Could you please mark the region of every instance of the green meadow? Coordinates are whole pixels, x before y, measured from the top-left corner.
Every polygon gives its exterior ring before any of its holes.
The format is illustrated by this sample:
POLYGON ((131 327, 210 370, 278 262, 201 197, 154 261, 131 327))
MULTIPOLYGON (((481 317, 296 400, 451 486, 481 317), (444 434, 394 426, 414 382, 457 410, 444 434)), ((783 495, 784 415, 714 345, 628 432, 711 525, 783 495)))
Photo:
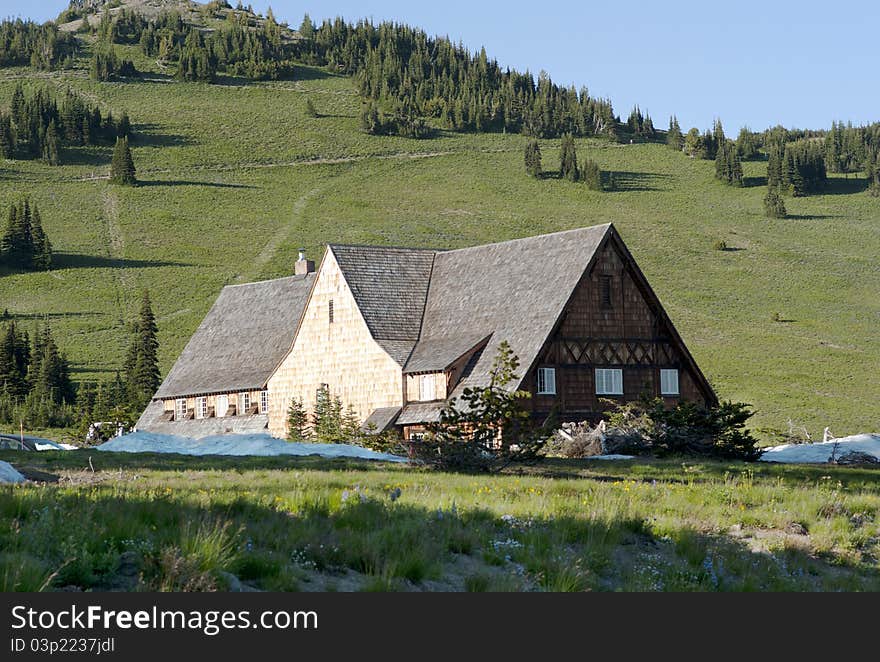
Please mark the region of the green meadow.
POLYGON ((801 467, 672 459, 617 462, 549 460, 538 467, 518 467, 495 477, 447 474, 405 466, 310 458, 224 458, 118 454, 82 450, 63 453, 0 453, 34 480, 57 481, 0 487, 0 590, 131 590, 470 591, 856 591, 880 589, 878 509, 880 493, 875 471, 858 468, 801 467))
POLYGON ((442 131, 425 140, 369 136, 358 130, 360 102, 349 79, 316 68, 298 67, 295 80, 261 83, 225 77, 218 84, 178 83, 158 71, 133 48, 123 49, 146 74, 131 82, 98 83, 88 79, 85 59, 74 70, 39 74, 25 69, 0 69, 0 105, 8 105, 15 82, 76 90, 105 109, 128 112, 134 125, 133 154, 141 185, 131 189, 108 184, 110 147, 66 149, 59 168, 28 160, 0 162, 0 208, 26 194, 39 205, 56 254, 51 272, 0 275, 0 307, 27 325, 48 317, 78 379, 103 379, 120 367, 141 290, 149 288, 159 320, 161 369, 166 372, 224 285, 290 274, 298 246, 317 258, 327 242, 453 248, 608 222, 617 226, 695 357, 722 398, 750 402, 756 407, 755 427, 786 429, 790 420, 817 435, 828 425, 835 435, 876 431, 880 386, 880 265, 877 261, 880 203, 867 195, 862 179, 833 177, 825 194, 786 200, 789 218, 770 221, 763 213, 765 162, 745 163, 747 187, 738 190, 715 182, 713 162, 693 160, 658 144, 622 144, 593 140, 578 140, 578 158, 592 158, 615 179, 615 191, 597 192, 556 178, 558 140, 540 141, 547 178, 531 180, 523 169, 524 136, 460 134, 442 131), (311 98, 319 117, 308 117, 303 105, 311 98), (712 249, 722 239, 729 250, 712 249))

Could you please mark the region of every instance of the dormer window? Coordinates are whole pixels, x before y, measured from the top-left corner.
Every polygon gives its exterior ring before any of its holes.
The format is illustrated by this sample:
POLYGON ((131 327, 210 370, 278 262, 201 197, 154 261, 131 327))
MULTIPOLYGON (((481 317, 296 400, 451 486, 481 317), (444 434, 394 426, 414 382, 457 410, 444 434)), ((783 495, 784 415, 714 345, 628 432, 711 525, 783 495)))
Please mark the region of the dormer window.
POLYGON ((436 392, 434 374, 426 374, 420 376, 420 401, 432 401, 436 399, 436 392))

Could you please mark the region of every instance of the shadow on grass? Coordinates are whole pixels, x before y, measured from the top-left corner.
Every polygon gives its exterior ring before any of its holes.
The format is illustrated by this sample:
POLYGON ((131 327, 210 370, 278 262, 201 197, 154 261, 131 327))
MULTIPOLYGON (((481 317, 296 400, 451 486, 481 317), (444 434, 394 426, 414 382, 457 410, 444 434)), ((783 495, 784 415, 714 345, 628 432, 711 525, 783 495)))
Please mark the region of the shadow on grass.
POLYGON ((0 314, 0 323, 8 320, 17 321, 27 321, 32 320, 37 321, 41 321, 45 319, 53 320, 60 319, 69 319, 93 317, 101 317, 106 313, 91 311, 64 312, 26 313, 15 313, 10 311, 9 318, 0 314))
POLYGON ((100 268, 124 268, 129 269, 163 267, 184 267, 193 265, 178 262, 158 260, 119 259, 92 255, 69 253, 53 253, 52 269, 100 268))
POLYGON ((862 193, 868 189, 868 180, 865 178, 828 177, 826 185, 823 191, 819 192, 820 195, 846 195, 862 193))
POLYGON ((321 80, 337 77, 340 76, 317 67, 312 67, 300 65, 294 65, 293 81, 298 81, 321 80))
POLYGON ((743 177, 743 188, 749 188, 754 187, 767 186, 768 179, 767 176, 760 176, 756 177, 743 177))
POLYGON ((101 147, 92 146, 88 147, 62 147, 60 159, 61 165, 80 165, 102 167, 109 165, 111 161, 112 153, 112 147, 101 147))
POLYGON ((603 184, 609 192, 630 192, 653 191, 668 190, 662 184, 672 179, 671 175, 659 173, 624 171, 605 171, 603 174, 603 184), (613 188, 609 187, 613 178, 613 188))
POLYGON ((260 187, 251 185, 201 181, 183 180, 138 180, 137 187, 165 187, 188 186, 194 186, 216 188, 241 189, 256 189, 260 187))
POLYGON ((133 126, 131 142, 135 147, 166 147, 185 146, 197 144, 191 137, 177 134, 168 134, 161 132, 160 125, 153 123, 139 123, 133 126))
POLYGON ((795 220, 827 220, 831 219, 842 218, 841 215, 808 214, 807 214, 787 214, 784 219, 795 220))

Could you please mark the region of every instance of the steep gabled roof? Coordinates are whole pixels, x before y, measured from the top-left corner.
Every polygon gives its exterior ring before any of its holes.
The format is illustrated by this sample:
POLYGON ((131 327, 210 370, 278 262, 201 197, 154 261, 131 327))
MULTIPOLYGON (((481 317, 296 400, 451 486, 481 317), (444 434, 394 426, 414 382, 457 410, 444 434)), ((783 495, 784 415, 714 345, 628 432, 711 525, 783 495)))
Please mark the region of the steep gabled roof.
POLYGON ((428 287, 431 278, 432 266, 436 252, 432 250, 342 245, 331 245, 327 248, 332 252, 349 287, 372 336, 395 361, 404 365, 419 335, 428 287))
POLYGON ((262 389, 290 346, 315 277, 315 273, 260 282, 224 287, 217 300, 188 343, 154 397, 163 399, 229 391, 262 389))
POLYGON ((473 337, 492 337, 469 374, 465 375, 451 395, 456 397, 466 386, 486 384, 499 342, 506 340, 520 360, 522 377, 536 358, 577 285, 612 226, 607 224, 439 253, 436 253, 419 341, 412 356, 422 355, 421 346, 442 343, 443 338, 459 336, 465 331, 473 337))

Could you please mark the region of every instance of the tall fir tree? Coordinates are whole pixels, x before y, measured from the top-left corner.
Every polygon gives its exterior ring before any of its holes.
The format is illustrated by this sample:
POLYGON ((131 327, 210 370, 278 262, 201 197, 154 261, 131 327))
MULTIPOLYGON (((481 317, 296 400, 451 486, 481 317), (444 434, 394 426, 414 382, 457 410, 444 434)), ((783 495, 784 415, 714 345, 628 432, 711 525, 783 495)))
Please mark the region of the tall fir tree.
POLYGON ((524 156, 525 168, 528 174, 538 179, 542 173, 541 153, 539 144, 537 140, 532 139, 526 143, 524 156))
POLYGON ((302 399, 292 398, 287 413, 288 434, 287 437, 289 441, 298 442, 306 441, 310 436, 308 414, 302 399))
POLYGON ((43 145, 43 160, 50 165, 56 166, 60 164, 58 135, 54 119, 49 122, 44 136, 43 145))
POLYGON ((683 138, 680 126, 676 116, 670 116, 669 128, 667 134, 666 142, 667 146, 676 151, 681 151, 683 142, 683 138))
POLYGON ((117 137, 111 163, 110 180, 113 184, 133 186, 137 183, 136 172, 127 137, 117 137))
POLYGON ((588 188, 592 190, 599 191, 603 191, 602 180, 602 173, 597 163, 591 159, 586 159, 583 164, 581 170, 581 178, 588 188))
POLYGON ((148 291, 144 291, 142 298, 140 312, 132 333, 131 344, 127 353, 125 366, 129 404, 132 411, 139 411, 144 408, 158 388, 160 381, 158 358, 158 329, 148 291))
POLYGON ((571 134, 567 134, 562 138, 560 158, 560 176, 570 181, 578 181, 579 177, 579 171, 577 161, 576 148, 574 139, 571 134))
POLYGON ((763 202, 766 216, 773 218, 785 218, 787 213, 782 196, 779 194, 778 187, 768 186, 768 190, 763 202))

